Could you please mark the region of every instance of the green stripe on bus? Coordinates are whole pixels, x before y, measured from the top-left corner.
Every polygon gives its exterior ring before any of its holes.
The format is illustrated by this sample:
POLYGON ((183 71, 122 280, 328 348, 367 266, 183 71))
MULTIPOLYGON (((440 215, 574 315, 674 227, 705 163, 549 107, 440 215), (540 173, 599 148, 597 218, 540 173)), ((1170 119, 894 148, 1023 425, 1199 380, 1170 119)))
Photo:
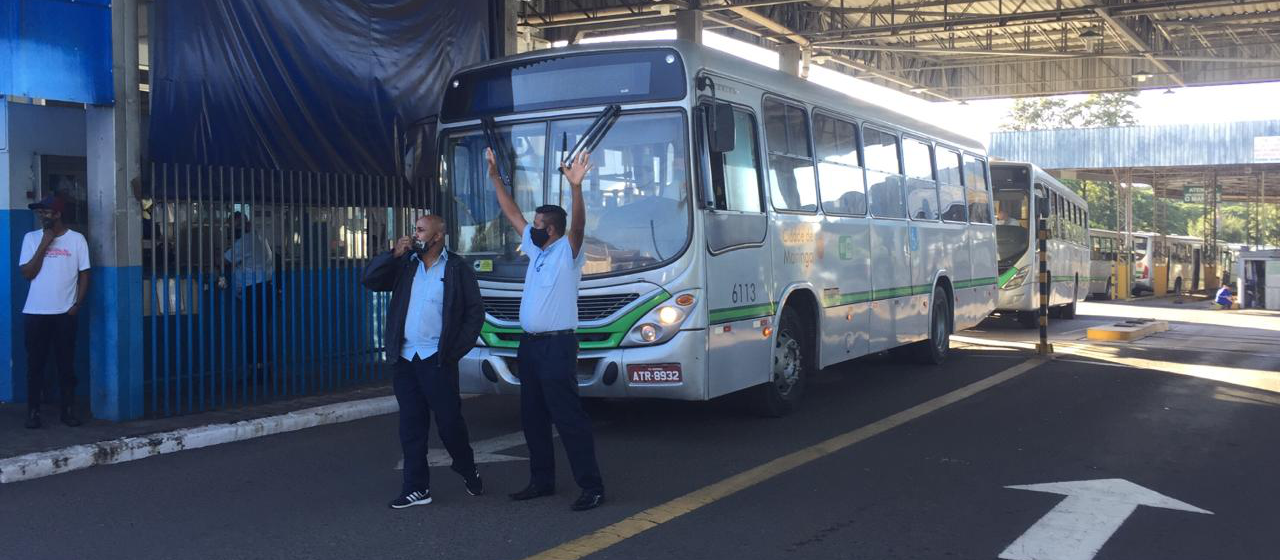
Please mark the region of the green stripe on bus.
POLYGON ((1009 282, 1010 279, 1017 273, 1018 269, 1017 267, 1011 267, 998 277, 997 284, 998 286, 1002 287, 1009 282))
POLYGON ((709 322, 713 324, 761 317, 772 316, 775 311, 775 304, 771 302, 769 303, 743 306, 719 309, 714 309, 710 311, 709 322))
POLYGON ((986 277, 984 278, 978 278, 967 280, 955 281, 953 285, 957 289, 965 289, 984 286, 995 285, 999 282, 1002 284, 1008 279, 1002 280, 995 277, 986 277))
MULTIPOLYGON (((671 298, 671 294, 662 291, 631 311, 606 325, 596 327, 580 328, 574 331, 579 334, 604 334, 608 336, 602 340, 586 341, 579 341, 579 348, 586 350, 615 348, 621 343, 622 339, 640 318, 657 306, 671 298)), ((518 348, 519 340, 505 340, 498 335, 518 335, 524 332, 518 327, 503 327, 491 324, 487 319, 482 327, 481 337, 487 346, 502 348, 518 348)))

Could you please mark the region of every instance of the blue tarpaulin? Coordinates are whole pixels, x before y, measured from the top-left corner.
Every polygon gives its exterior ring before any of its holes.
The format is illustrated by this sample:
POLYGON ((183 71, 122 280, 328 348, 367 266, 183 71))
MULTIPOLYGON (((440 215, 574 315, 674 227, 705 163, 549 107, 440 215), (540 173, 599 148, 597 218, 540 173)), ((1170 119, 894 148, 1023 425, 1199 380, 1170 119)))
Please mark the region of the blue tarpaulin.
POLYGON ((110 0, 0 0, 0 94, 94 104, 111 104, 114 99, 112 75, 110 0))
POLYGON ((463 66, 484 60, 490 51, 490 2, 423 0, 157 0, 154 11, 150 149, 153 161, 279 169, 388 175, 400 173, 409 130, 414 122, 437 112, 447 77, 463 66))

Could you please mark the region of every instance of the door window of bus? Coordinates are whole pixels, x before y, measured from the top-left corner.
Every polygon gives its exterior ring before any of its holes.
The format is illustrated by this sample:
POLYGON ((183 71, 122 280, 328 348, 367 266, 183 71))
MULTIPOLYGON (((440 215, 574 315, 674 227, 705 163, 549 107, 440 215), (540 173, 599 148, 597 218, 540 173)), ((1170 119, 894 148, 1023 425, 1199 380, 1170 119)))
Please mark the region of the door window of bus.
POLYGON ((860 216, 865 214, 867 205, 862 164, 858 147, 857 128, 855 124, 829 116, 820 112, 815 112, 813 117, 820 189, 823 211, 830 214, 860 216))
POLYGON ((932 146, 915 138, 905 138, 903 146, 904 165, 907 179, 907 205, 910 217, 916 220, 937 220, 938 197, 935 177, 932 146))
POLYGON ((969 218, 971 223, 983 223, 988 224, 992 223, 989 187, 987 180, 987 170, 985 160, 968 155, 964 155, 964 164, 966 191, 969 207, 969 218))
POLYGON ((751 114, 740 109, 734 108, 734 121, 735 149, 729 153, 711 153, 711 178, 713 194, 713 207, 717 210, 756 213, 762 212, 759 178, 759 162, 756 141, 757 136, 755 120, 751 114))
POLYGON ((769 154, 769 171, 771 199, 775 209, 790 211, 816 212, 818 200, 814 166, 810 146, 807 114, 803 108, 781 102, 774 99, 766 99, 764 103, 764 117, 766 129, 766 143, 769 154))
POLYGON ((937 152, 937 162, 939 201, 939 207, 942 213, 942 219, 946 221, 963 222, 967 220, 965 196, 962 178, 962 167, 960 154, 956 151, 940 148, 937 152))
MULTIPOLYGON (((1025 168, 1018 167, 1002 166, 995 169, 994 182, 996 186, 995 195, 997 237, 998 268, 1003 271, 1015 265, 1028 250, 1032 235, 1031 228, 1032 221, 1029 186, 1026 182, 1025 168)), ((1039 184, 1036 189, 1042 188, 1039 184)))
POLYGON ((906 218, 906 213, 898 146, 899 138, 894 134, 871 127, 865 127, 863 134, 870 212, 873 216, 891 218, 906 218))

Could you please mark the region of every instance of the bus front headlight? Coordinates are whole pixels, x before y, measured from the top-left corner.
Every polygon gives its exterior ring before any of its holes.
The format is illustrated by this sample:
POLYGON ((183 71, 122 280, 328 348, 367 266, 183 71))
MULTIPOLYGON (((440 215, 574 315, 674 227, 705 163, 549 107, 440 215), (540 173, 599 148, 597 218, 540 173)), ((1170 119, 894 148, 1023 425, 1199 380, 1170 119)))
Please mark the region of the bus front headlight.
POLYGON ((1014 275, 1000 288, 1006 290, 1011 290, 1021 287, 1024 283, 1028 275, 1031 268, 1030 266, 1018 268, 1014 275))
POLYGON ((648 312, 633 326, 623 341, 622 346, 635 346, 656 344, 665 342, 675 336, 684 322, 690 315, 697 301, 696 290, 691 290, 679 294, 648 312))

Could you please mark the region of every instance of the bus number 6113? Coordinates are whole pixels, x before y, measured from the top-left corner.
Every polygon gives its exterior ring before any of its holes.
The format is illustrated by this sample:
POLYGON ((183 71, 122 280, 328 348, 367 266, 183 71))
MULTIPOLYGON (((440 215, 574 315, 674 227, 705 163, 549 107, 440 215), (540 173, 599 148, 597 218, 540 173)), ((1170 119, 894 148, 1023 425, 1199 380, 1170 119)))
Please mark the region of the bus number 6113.
POLYGON ((731 298, 732 303, 748 303, 757 301, 757 286, 754 282, 749 284, 734 284, 732 289, 731 298))

